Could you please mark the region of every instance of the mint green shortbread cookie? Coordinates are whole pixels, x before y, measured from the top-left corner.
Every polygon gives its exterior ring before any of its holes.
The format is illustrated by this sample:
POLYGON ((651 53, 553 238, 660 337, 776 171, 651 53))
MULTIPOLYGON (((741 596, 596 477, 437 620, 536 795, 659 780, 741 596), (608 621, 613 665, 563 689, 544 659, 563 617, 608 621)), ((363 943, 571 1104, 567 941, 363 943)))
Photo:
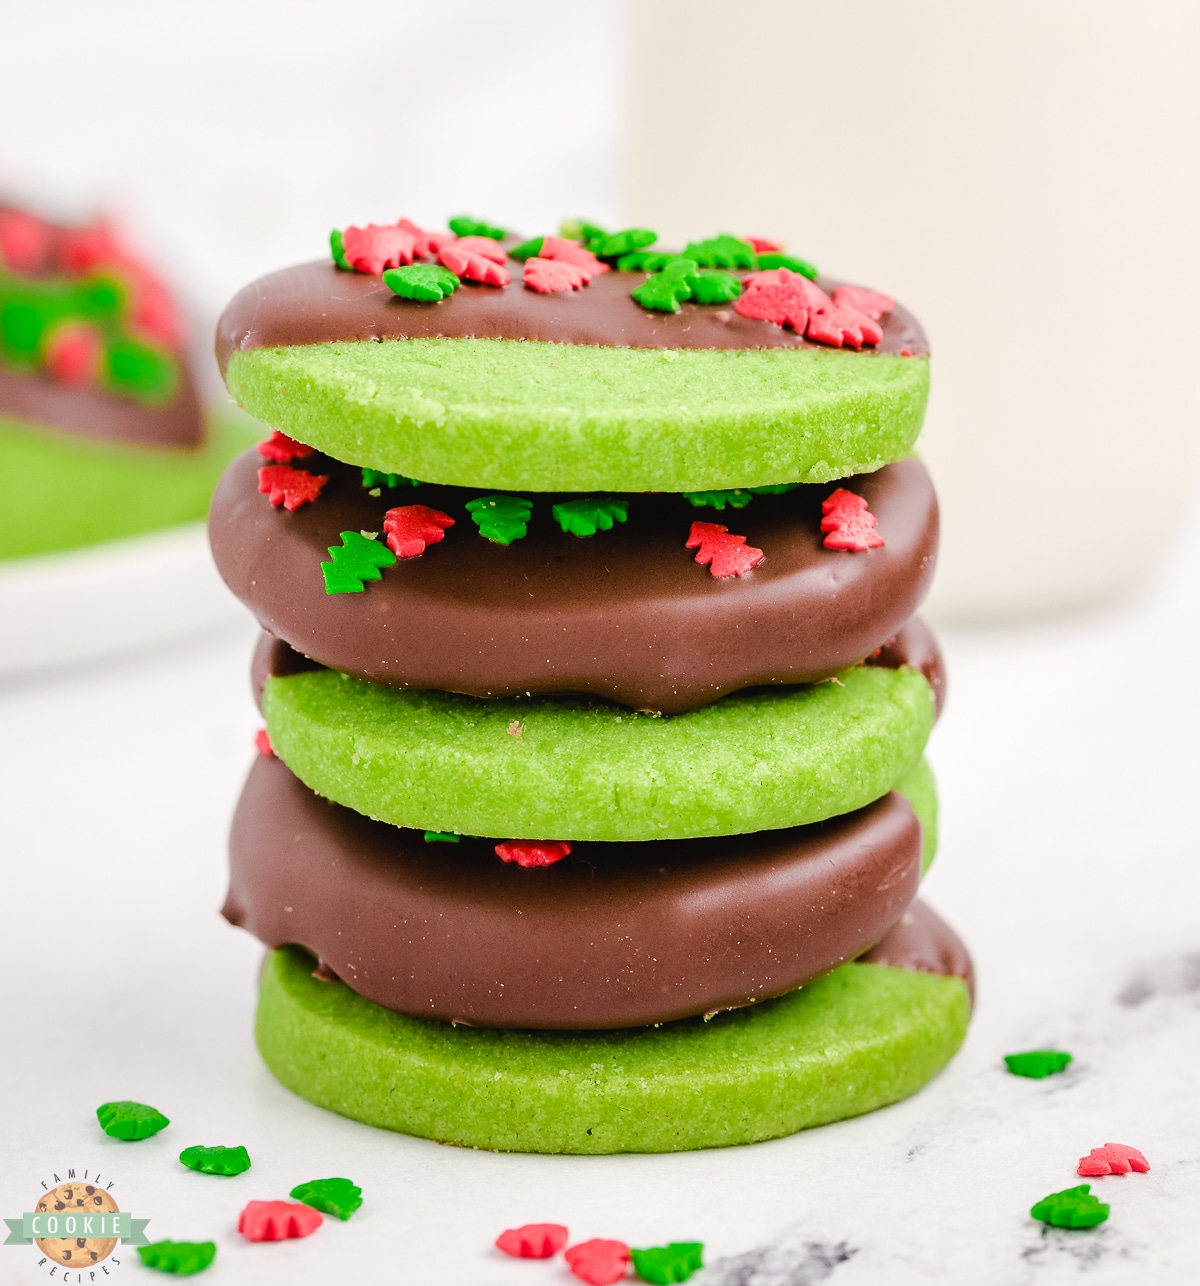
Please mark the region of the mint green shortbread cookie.
POLYGON ((322 669, 268 680, 262 707, 272 746, 289 768, 314 792, 381 821, 421 830, 514 838, 620 841, 737 834, 807 824, 856 809, 883 795, 916 765, 933 724, 934 695, 920 671, 857 666, 830 682, 791 688, 739 692, 688 714, 666 717, 638 714, 597 700, 477 698, 432 691, 394 689, 322 669))
POLYGON ((159 449, 91 438, 0 416, 0 561, 94 545, 203 519, 222 468, 261 435, 261 429, 237 414, 214 417, 206 446, 194 451, 159 449))
POLYGON ((735 1011, 648 1028, 602 1033, 550 1033, 472 1028, 412 1018, 376 1006, 341 984, 312 978, 313 959, 295 948, 272 952, 262 975, 256 1030, 258 1048, 271 1071, 289 1089, 320 1106, 368 1124, 465 1146, 506 1151, 561 1153, 669 1152, 754 1142, 868 1112, 912 1094, 944 1067, 963 1041, 969 1017, 968 992, 962 980, 870 964, 849 964, 788 996, 735 1011))
POLYGON ((340 342, 232 352, 226 377, 229 390, 246 410, 282 432, 348 463, 434 482, 503 491, 700 491, 796 482, 821 482, 878 469, 909 454, 921 428, 929 387, 928 359, 824 349, 647 349, 488 339, 420 338, 377 342, 340 342))

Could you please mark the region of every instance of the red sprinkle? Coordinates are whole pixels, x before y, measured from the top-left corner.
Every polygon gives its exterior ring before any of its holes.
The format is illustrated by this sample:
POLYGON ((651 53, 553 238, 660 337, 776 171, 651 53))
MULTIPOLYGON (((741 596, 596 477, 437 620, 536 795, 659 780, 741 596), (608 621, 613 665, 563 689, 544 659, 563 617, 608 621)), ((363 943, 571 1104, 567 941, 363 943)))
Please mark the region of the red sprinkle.
POLYGON ((97 379, 103 354, 103 340, 96 330, 85 324, 68 324, 59 329, 51 340, 46 353, 46 368, 53 378, 62 383, 77 386, 93 385, 97 379))
POLYGON ((260 456, 277 463, 286 463, 295 459, 308 457, 313 454, 313 448, 292 439, 276 429, 268 439, 258 443, 256 448, 260 456))
POLYGON ((744 291, 733 307, 741 315, 789 326, 808 339, 838 347, 846 346, 858 349, 867 343, 876 344, 882 340, 882 331, 876 320, 848 305, 836 303, 817 286, 806 278, 785 268, 750 273, 744 280, 744 291))
POLYGON ((746 544, 746 537, 730 533, 725 525, 697 521, 692 523, 685 548, 698 550, 694 560, 699 564, 709 565, 712 576, 719 578, 741 575, 749 571, 763 560, 764 554, 762 550, 746 544))
POLYGON ((478 252, 462 246, 461 242, 475 239, 464 238, 440 247, 437 253, 438 261, 450 271, 464 279, 501 287, 508 285, 511 278, 506 268, 478 252))
POLYGON ((1125 1174, 1131 1171, 1142 1173, 1147 1172, 1150 1166, 1143 1154, 1135 1148, 1115 1143, 1106 1143, 1103 1147, 1092 1149, 1088 1156, 1080 1159, 1077 1173, 1081 1176, 1096 1177, 1111 1174, 1125 1174))
POLYGON ((506 1230, 496 1240, 495 1245, 503 1252, 514 1257, 539 1259, 552 1257, 565 1245, 569 1232, 565 1226, 554 1224, 527 1224, 515 1229, 506 1230))
POLYGON ((590 281, 592 277, 610 271, 610 267, 577 242, 554 236, 545 236, 538 256, 552 261, 572 264, 583 272, 585 282, 590 281))
POLYGON ((282 505, 287 511, 293 511, 299 507, 316 499, 328 480, 328 476, 310 474, 285 464, 262 466, 258 471, 259 492, 268 495, 270 503, 274 506, 282 505))
POLYGON ((826 534, 823 544, 829 549, 863 551, 870 548, 883 546, 885 542, 875 529, 877 519, 869 511, 867 502, 863 497, 840 487, 822 502, 822 519, 819 529, 826 534))
POLYGON ((912 357, 913 353, 911 349, 905 348, 900 351, 899 355, 903 357, 912 357))
POLYGON ((421 235, 419 229, 412 231, 405 227, 368 224, 365 228, 350 226, 343 230, 343 253, 346 260, 356 271, 373 275, 381 274, 386 269, 412 264, 421 235))
POLYGON ((241 1212, 238 1222, 238 1231, 250 1241, 277 1241, 308 1236, 322 1224, 323 1218, 320 1212, 299 1202, 277 1201, 250 1201, 241 1212))
POLYGON ((750 244, 756 254, 777 253, 781 252, 783 248, 783 243, 762 238, 748 237, 743 238, 743 240, 750 244))
POLYGON ((894 299, 883 293, 852 285, 843 285, 835 288, 832 298, 835 304, 843 305, 856 310, 877 321, 886 313, 892 311, 895 305, 894 299))
POLYGON ((50 252, 54 234, 51 226, 35 216, 19 210, 0 211, 0 260, 9 270, 19 273, 35 273, 42 269, 50 252))
POLYGON ((423 554, 428 545, 439 543, 444 539, 444 529, 454 526, 456 521, 447 514, 424 505, 417 504, 389 509, 385 515, 383 526, 387 544, 399 558, 413 558, 423 554))
POLYGON ((523 285, 540 293, 552 293, 578 289, 589 283, 589 278, 585 271, 576 265, 565 261, 555 261, 538 256, 529 258, 524 264, 523 285))
POLYGON ((502 265, 507 261, 507 254, 499 242, 492 238, 480 236, 468 236, 455 239, 451 242, 443 244, 451 244, 458 250, 471 254, 477 254, 494 263, 502 265))
POLYGON ((495 845, 495 852, 505 863, 513 863, 526 868, 550 866, 560 861, 572 852, 572 843, 564 841, 524 841, 514 840, 495 845))
POLYGON ((406 218, 402 218, 397 221, 397 227, 412 234, 415 239, 414 252, 416 257, 423 258, 435 256, 439 248, 455 240, 454 233, 447 231, 434 231, 422 229, 406 218))
POLYGON ((591 1286, 609 1286, 626 1276, 630 1257, 629 1247, 621 1241, 602 1239, 593 1239, 569 1248, 565 1253, 566 1262, 575 1276, 591 1286))
POLYGON ((259 754, 268 757, 274 757, 274 752, 267 729, 265 727, 258 730, 254 739, 254 743, 259 754))

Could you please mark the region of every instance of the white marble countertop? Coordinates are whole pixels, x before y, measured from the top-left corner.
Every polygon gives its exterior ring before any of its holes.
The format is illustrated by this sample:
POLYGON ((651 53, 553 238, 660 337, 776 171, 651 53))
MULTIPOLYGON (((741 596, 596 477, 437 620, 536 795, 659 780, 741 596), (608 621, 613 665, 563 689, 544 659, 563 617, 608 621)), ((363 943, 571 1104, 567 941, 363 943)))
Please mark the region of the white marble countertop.
MULTIPOLYGON (((695 1286, 806 1286, 810 1283, 1007 1283, 1191 1281, 1200 1273, 1200 925, 1200 848, 1192 815, 1200 771, 1200 574, 1200 526, 1195 525, 1141 599, 1101 617, 982 633, 946 632, 950 703, 931 747, 943 801, 942 849, 926 891, 975 951, 981 1000, 965 1049, 947 1072, 912 1100, 868 1117, 755 1147, 658 1157, 566 1158, 483 1154, 375 1131, 315 1109, 278 1086, 258 1061, 250 1035, 259 945, 221 920, 225 831, 258 726, 245 679, 251 626, 62 677, 0 685, 3 1035, 0 1052, 0 1216, 18 1216, 54 1172, 101 1168, 121 1207, 151 1218, 151 1238, 215 1239, 220 1250, 204 1282, 436 1282, 445 1286, 546 1286, 573 1281, 562 1264, 507 1261, 489 1246, 503 1228, 531 1220, 568 1223, 574 1240, 606 1235, 642 1245, 701 1238, 709 1262, 695 1286), (332 1220, 306 1241, 251 1246, 233 1229, 247 1199, 283 1197, 297 1181, 343 1173, 363 1186, 366 1204, 347 1225, 332 1220), (1044 1230, 1026 1214, 1034 1200, 1074 1183, 1077 1158, 1110 1139, 1143 1149, 1151 1173, 1093 1181, 1113 1213, 1095 1232, 1044 1230), (94 1123, 95 1105, 126 1096, 158 1105, 174 1122, 161 1136, 132 1146, 105 1138, 94 1123), (193 1174, 174 1160, 190 1143, 246 1144, 254 1169, 232 1180, 193 1174), (1038 1083, 1005 1074, 1001 1055, 1049 1043, 1075 1053, 1068 1073, 1038 1083)), ((0 1283, 50 1281, 31 1248, 0 1247, 0 1283)), ((145 1271, 123 1250, 112 1277, 138 1281, 145 1271)))

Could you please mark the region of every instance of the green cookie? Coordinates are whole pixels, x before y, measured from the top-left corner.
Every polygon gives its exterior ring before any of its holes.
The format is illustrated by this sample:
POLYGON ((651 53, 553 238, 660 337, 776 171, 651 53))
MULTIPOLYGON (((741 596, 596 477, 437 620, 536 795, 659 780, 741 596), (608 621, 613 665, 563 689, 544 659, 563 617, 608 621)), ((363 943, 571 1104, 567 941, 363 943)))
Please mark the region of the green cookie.
POLYGON ((963 1041, 969 1017, 968 991, 961 980, 876 965, 848 964, 797 992, 756 1006, 655 1028, 604 1033, 538 1033, 459 1027, 394 1014, 358 996, 343 984, 314 980, 312 958, 289 947, 270 954, 262 976, 256 1032, 260 1052, 275 1077, 296 1093, 322 1107, 372 1125, 467 1146, 505 1151, 560 1153, 669 1152, 754 1142, 871 1111, 913 1093, 944 1067, 963 1041))
POLYGON ((928 360, 821 349, 640 349, 508 340, 425 338, 376 342, 342 342, 233 352, 226 383, 241 406, 273 427, 351 464, 484 491, 700 491, 792 482, 822 482, 879 468, 910 453, 922 423, 929 386, 928 360))
POLYGON ((881 796, 916 765, 932 727, 935 705, 929 684, 917 670, 857 666, 830 683, 736 693, 692 713, 666 717, 639 714, 599 701, 559 699, 479 699, 433 691, 393 689, 322 669, 268 680, 262 704, 272 745, 289 768, 313 791, 370 817, 420 830, 518 838, 617 841, 735 834, 807 824, 856 809, 881 796))
POLYGON ((204 518, 220 472, 228 462, 261 435, 244 417, 224 415, 213 420, 207 445, 196 451, 165 450, 114 443, 0 417, 0 560, 73 549, 136 535, 204 518))

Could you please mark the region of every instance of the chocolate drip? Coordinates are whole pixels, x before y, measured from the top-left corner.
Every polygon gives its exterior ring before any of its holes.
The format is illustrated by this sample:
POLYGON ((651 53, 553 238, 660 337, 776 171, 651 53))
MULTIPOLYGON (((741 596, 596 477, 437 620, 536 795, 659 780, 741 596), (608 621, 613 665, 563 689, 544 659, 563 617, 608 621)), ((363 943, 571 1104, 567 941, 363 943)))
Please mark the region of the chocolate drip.
POLYGON ((802 486, 787 494, 758 496, 743 510, 696 509, 679 495, 632 495, 627 523, 585 540, 563 533, 550 514, 558 495, 537 496, 528 535, 506 548, 480 538, 464 507, 474 491, 429 485, 368 495, 358 470, 318 455, 298 463, 331 478, 318 500, 293 512, 271 507, 257 489, 258 454, 248 451, 228 468, 214 498, 209 521, 213 553, 222 577, 268 631, 323 665, 372 682, 485 696, 564 693, 595 694, 635 709, 681 714, 744 687, 822 681, 865 658, 898 632, 920 604, 934 569, 938 523, 936 499, 925 466, 911 458, 840 483, 866 497, 886 544, 863 552, 831 551, 822 545, 820 504, 830 486, 802 486), (388 507, 414 503, 432 505, 457 519, 443 541, 416 558, 401 561, 360 594, 327 596, 319 566, 342 530, 380 531, 388 507), (696 519, 722 522, 766 552, 765 561, 745 576, 717 579, 684 546, 690 526, 696 519))
POLYGON ((178 449, 198 449, 204 437, 202 406, 192 375, 186 362, 181 362, 180 386, 173 400, 164 406, 152 406, 95 388, 70 386, 38 373, 20 372, 0 365, 0 416, 39 425, 49 426, 90 438, 131 445, 178 449))
POLYGON ((305 947, 360 995, 399 1012, 484 1026, 576 1030, 639 1026, 742 1005, 784 993, 854 957, 883 936, 911 902, 919 886, 921 827, 907 801, 895 792, 854 813, 812 826, 715 839, 614 844, 579 843, 568 858, 548 868, 524 869, 499 861, 490 839, 428 844, 420 833, 376 822, 313 795, 277 758, 261 757, 251 771, 231 829, 231 885, 223 914, 273 947, 292 942, 305 947))
POLYGON ((975 996, 975 979, 973 963, 966 947, 950 927, 925 903, 916 900, 881 941, 859 958, 864 962, 959 978, 965 982, 973 1004, 975 996))
MULTIPOLYGON (((684 303, 676 315, 643 309, 631 296, 631 290, 645 279, 645 273, 604 272, 581 290, 543 295, 523 287, 520 266, 509 260, 513 280, 504 288, 464 283, 448 298, 434 304, 398 298, 379 277, 338 270, 328 259, 294 266, 262 277, 241 290, 227 306, 218 323, 215 354, 223 374, 233 351, 344 341, 425 338, 494 338, 642 348, 736 349, 741 348, 823 348, 774 323, 743 317, 732 308, 684 303)), ((882 343, 862 351, 867 361, 872 353, 929 355, 928 343, 916 318, 899 304, 881 319, 882 343)), ((821 281, 831 291, 837 283, 821 281)))

